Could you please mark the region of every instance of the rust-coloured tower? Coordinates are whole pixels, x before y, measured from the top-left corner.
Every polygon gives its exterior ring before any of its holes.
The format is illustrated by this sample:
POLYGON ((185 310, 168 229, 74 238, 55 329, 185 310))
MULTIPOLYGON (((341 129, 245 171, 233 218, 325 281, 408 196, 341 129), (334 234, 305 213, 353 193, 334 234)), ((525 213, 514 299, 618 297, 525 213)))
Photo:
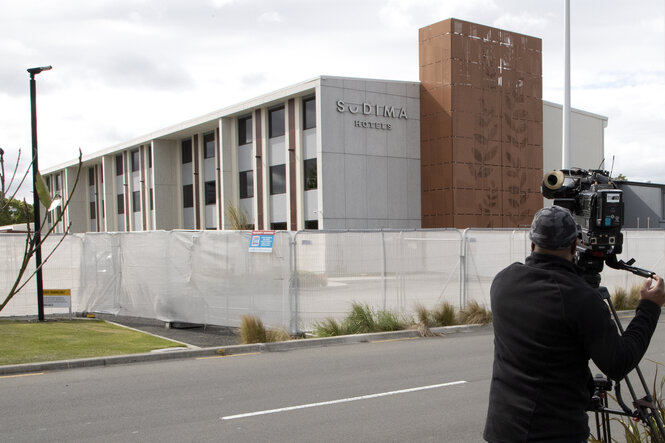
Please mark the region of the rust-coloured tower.
POLYGON ((448 19, 419 30, 421 101, 421 150, 422 228, 515 227, 530 224, 534 213, 543 206, 540 189, 543 173, 542 50, 541 39, 454 19, 448 19))

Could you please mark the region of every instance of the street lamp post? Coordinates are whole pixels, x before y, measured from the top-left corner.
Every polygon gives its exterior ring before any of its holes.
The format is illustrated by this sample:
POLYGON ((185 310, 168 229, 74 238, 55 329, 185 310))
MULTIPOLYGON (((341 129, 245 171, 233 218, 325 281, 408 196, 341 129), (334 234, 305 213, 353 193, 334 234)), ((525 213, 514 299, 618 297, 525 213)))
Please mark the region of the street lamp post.
POLYGON ((41 67, 27 69, 30 75, 31 122, 32 136, 32 164, 33 186, 34 233, 34 240, 36 248, 35 253, 36 279, 37 288, 38 316, 39 321, 44 321, 44 308, 43 291, 41 246, 40 205, 39 197, 37 191, 38 165, 37 121, 36 114, 36 87, 35 76, 43 71, 52 69, 51 65, 41 67))

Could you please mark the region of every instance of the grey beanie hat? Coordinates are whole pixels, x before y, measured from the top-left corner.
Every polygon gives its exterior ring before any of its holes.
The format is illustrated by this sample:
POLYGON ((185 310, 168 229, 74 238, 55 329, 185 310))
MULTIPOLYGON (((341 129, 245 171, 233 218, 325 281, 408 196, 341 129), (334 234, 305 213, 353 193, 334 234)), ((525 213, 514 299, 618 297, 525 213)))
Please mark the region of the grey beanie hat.
POLYGON ((571 246, 577 237, 577 225, 572 215, 568 209, 556 205, 540 209, 535 215, 531 227, 529 236, 533 243, 543 248, 551 250, 558 250, 565 249, 571 246))

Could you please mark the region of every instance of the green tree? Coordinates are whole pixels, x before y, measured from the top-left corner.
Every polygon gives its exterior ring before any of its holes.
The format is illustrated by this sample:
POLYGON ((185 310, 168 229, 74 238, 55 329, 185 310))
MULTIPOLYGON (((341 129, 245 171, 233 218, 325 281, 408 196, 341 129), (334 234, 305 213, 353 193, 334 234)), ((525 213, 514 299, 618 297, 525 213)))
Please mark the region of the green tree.
POLYGON ((33 206, 24 201, 12 198, 12 199, 3 198, 0 202, 0 226, 22 224, 32 222, 34 218, 34 213, 33 206))
POLYGON ((627 179, 628 178, 624 175, 620 173, 614 178, 614 180, 619 181, 626 181, 627 179))

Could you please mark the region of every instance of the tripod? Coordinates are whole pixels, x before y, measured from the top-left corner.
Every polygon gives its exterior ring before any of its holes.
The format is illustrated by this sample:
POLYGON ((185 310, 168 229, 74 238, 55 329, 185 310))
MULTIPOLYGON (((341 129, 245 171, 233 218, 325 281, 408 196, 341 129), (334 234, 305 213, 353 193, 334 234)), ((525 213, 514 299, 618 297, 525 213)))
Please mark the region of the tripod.
MULTIPOLYGON (((641 421, 649 430, 652 442, 665 443, 665 427, 657 405, 649 392, 648 386, 640 369, 637 365, 634 371, 638 376, 643 389, 646 394, 643 398, 638 399, 632 384, 627 376, 623 379, 630 392, 633 402, 634 411, 626 405, 621 396, 620 381, 614 381, 614 391, 621 410, 609 409, 608 404, 607 392, 612 391, 612 381, 603 374, 599 374, 594 377, 594 386, 595 390, 592 400, 590 410, 595 412, 597 437, 607 443, 611 442, 610 415, 619 415, 641 421)), ((614 322, 622 335, 624 330, 621 324, 607 288, 599 287, 599 292, 602 298, 608 302, 614 322)), ((639 271, 648 272, 650 277, 653 273, 639 269, 639 271)), ((632 266, 628 265, 631 269, 625 269, 634 272, 632 266)))

